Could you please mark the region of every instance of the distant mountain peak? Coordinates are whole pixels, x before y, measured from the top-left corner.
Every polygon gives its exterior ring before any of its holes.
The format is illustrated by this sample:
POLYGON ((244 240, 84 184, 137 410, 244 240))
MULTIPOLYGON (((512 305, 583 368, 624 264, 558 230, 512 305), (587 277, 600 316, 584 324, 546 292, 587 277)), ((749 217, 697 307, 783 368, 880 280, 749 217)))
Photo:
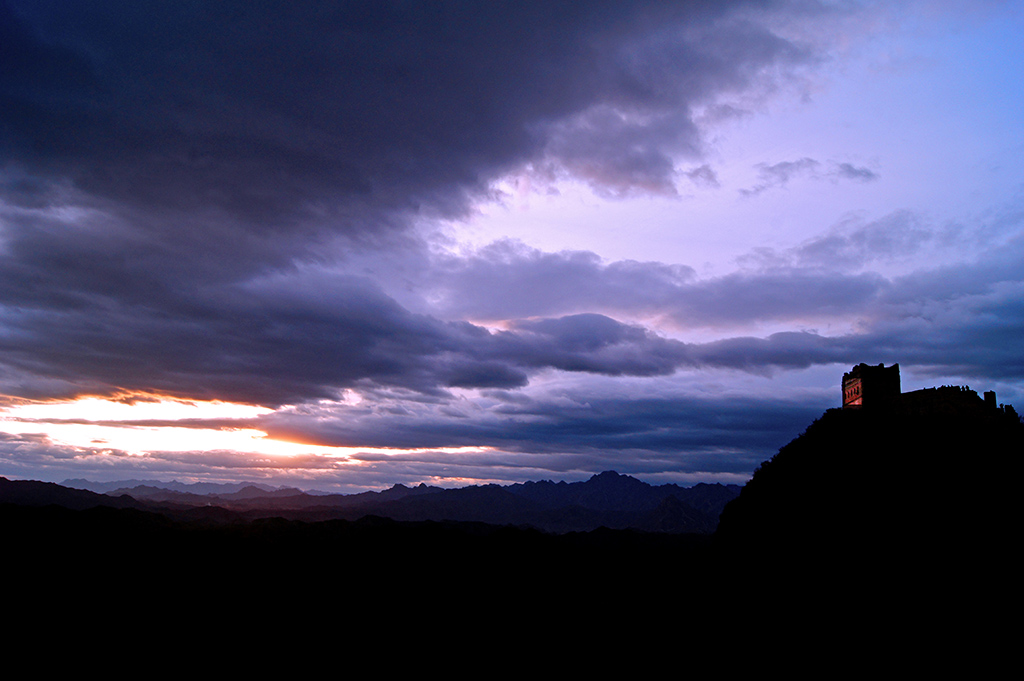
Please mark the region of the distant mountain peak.
POLYGON ((613 470, 608 470, 602 472, 598 474, 593 475, 590 479, 592 480, 597 479, 608 479, 627 478, 632 477, 627 475, 622 475, 617 472, 613 470))
POLYGON ((582 484, 586 486, 597 486, 613 485, 617 487, 627 487, 631 488, 648 487, 652 487, 651 485, 631 476, 620 474, 615 471, 609 470, 593 476, 588 480, 582 484))

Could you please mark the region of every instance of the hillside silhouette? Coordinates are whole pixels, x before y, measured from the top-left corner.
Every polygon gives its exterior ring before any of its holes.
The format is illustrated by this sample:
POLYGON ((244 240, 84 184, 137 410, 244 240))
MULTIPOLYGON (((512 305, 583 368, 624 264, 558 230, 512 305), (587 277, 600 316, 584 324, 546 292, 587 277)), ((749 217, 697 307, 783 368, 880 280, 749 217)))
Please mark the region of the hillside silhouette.
POLYGON ((1017 497, 1024 452, 1024 427, 1018 419, 981 410, 929 413, 874 410, 830 409, 756 471, 736 499, 725 507, 716 536, 722 545, 798 553, 847 550, 877 546, 908 558, 953 542, 994 548, 1018 527, 1017 497))
POLYGON ((827 412, 756 471, 739 496, 724 509, 714 541, 718 580, 748 585, 742 608, 763 623, 780 616, 803 623, 799 635, 829 649, 855 643, 859 656, 882 652, 905 661, 958 660, 969 668, 1003 657, 1013 644, 1011 630, 999 623, 1015 616, 1021 604, 1017 553, 1021 529, 1020 486, 1024 446, 1024 427, 1017 418, 982 410, 923 412, 835 409, 827 412), (952 651, 970 652, 967 660, 950 656, 952 651))

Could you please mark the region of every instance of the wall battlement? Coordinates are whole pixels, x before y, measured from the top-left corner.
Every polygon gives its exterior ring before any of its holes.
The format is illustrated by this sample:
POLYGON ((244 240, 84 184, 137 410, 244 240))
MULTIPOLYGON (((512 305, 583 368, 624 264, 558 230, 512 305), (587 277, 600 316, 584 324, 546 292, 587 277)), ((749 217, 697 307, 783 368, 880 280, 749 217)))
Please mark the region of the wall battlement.
POLYGON ((860 363, 844 374, 842 385, 843 409, 859 409, 866 408, 903 413, 928 413, 935 414, 977 411, 994 414, 1003 414, 1019 420, 1019 416, 1012 405, 997 405, 995 391, 986 391, 983 398, 967 386, 945 386, 922 389, 905 393, 901 391, 899 365, 895 364, 890 367, 860 363))

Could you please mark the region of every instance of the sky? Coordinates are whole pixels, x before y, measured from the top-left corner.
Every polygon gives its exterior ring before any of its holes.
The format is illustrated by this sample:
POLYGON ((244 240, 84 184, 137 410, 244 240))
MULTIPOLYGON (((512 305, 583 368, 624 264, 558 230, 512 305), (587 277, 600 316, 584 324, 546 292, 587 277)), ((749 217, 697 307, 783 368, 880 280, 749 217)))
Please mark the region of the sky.
POLYGON ((610 469, 653 483, 741 482, 828 408, 840 407, 842 374, 858 363, 900 363, 903 391, 944 384, 996 391, 1000 404, 1024 403, 1024 3, 955 0, 715 2, 239 2, 0 0, 0 474, 13 479, 253 482, 343 493, 422 483, 447 487, 544 479, 576 481, 610 469))

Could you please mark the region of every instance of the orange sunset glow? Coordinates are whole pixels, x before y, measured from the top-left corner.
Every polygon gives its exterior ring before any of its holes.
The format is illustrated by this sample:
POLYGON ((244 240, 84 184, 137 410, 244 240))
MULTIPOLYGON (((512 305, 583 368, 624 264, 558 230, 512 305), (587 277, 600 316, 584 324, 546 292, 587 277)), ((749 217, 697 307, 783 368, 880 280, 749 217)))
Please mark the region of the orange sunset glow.
MULTIPOLYGON (((287 457, 310 455, 344 460, 359 452, 380 454, 421 451, 408 449, 343 447, 300 443, 269 437, 267 432, 250 426, 250 420, 275 412, 265 407, 219 401, 184 400, 160 396, 144 395, 130 398, 112 399, 91 396, 68 401, 22 402, 0 409, 0 432, 15 436, 43 435, 52 444, 88 451, 112 450, 132 455, 160 452, 206 452, 219 451, 287 457), (188 421, 189 425, 168 425, 164 422, 188 421), (237 427, 223 425, 224 420, 240 422, 237 427), (215 420, 218 425, 201 425, 215 420)), ((478 451, 482 448, 445 448, 445 452, 478 451)))

